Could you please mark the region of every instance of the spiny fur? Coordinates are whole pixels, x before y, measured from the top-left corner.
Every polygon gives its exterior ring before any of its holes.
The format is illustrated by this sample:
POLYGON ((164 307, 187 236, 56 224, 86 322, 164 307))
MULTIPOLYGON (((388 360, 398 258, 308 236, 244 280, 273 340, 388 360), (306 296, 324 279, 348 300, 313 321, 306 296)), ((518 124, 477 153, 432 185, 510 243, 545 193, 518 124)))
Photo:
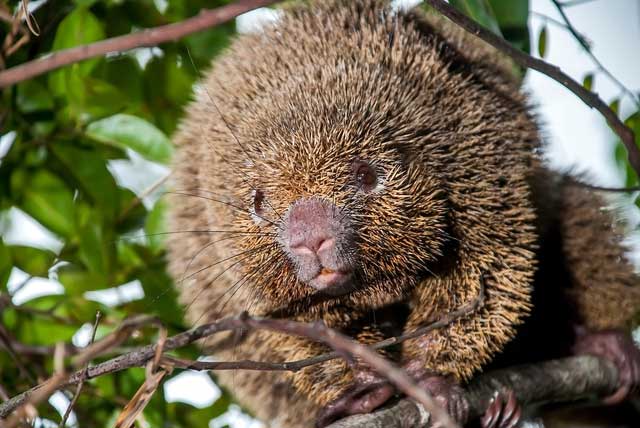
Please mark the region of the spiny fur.
MULTIPOLYGON (((210 230, 219 232, 172 234, 169 240, 169 261, 191 323, 205 323, 246 310, 259 315, 287 305, 298 320, 322 320, 368 344, 426 324, 475 299, 483 281, 488 295, 481 311, 385 354, 403 364, 410 362, 465 381, 509 343, 529 311, 538 261, 536 252, 547 223, 560 223, 568 262, 576 267, 572 287, 585 318, 597 313, 599 326, 622 321, 628 314, 612 318, 586 297, 606 295, 591 278, 627 288, 635 279, 628 263, 616 259, 621 278, 601 278, 580 261, 580 251, 588 252, 593 239, 611 246, 602 257, 618 257, 623 250, 598 202, 584 189, 567 190, 564 180, 547 188, 553 177, 540 168, 538 128, 507 62, 485 45, 437 16, 415 12, 392 14, 380 0, 332 1, 289 9, 277 24, 261 33, 239 37, 205 77, 175 140, 179 148, 174 165, 175 187, 201 196, 176 198, 172 204, 172 231, 210 230), (288 207, 301 197, 325 197, 348 214, 358 246, 360 288, 348 295, 311 306, 312 288, 299 281, 275 237, 288 207), (350 167, 355 159, 369 160, 384 180, 380 191, 366 197, 355 191, 350 167), (571 200, 563 204, 562 219, 540 214, 549 192, 571 200), (268 201, 258 225, 251 209, 256 188, 264 192, 268 201), (589 228, 594 219, 604 226, 589 228)), ((354 382, 354 371, 338 359, 294 373, 221 373, 218 378, 258 417, 276 427, 311 427, 318 409, 335 399, 354 382)), ((257 331, 218 351, 218 358, 287 361, 314 356, 328 349, 305 339, 257 331)), ((225 340, 208 341, 212 349, 225 340)))

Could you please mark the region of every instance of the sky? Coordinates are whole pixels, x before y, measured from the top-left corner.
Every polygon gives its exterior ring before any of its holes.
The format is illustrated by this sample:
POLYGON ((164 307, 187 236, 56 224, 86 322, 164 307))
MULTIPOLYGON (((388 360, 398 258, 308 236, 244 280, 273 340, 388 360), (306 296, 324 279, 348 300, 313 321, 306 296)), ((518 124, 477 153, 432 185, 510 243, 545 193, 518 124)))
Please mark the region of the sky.
MULTIPOLYGON (((598 112, 592 110, 561 85, 536 71, 528 71, 523 88, 529 93, 541 122, 547 146, 546 156, 551 166, 557 169, 579 171, 586 174, 594 183, 607 186, 620 186, 623 180, 615 166, 612 151, 615 138, 598 112)), ((640 0, 595 0, 565 9, 576 29, 586 34, 592 45, 593 52, 603 65, 627 87, 636 93, 640 93, 640 0)), ((534 53, 540 28, 546 26, 548 34, 546 61, 556 64, 580 82, 586 72, 595 72, 594 89, 606 102, 620 96, 620 88, 600 72, 564 27, 552 23, 562 19, 550 0, 530 0, 530 22, 532 46, 534 53)), ((165 383, 165 393, 168 400, 190 402, 199 407, 211 405, 220 394, 219 390, 206 374, 185 372, 165 383)), ((139 193, 168 172, 132 153, 133 161, 116 161, 109 167, 117 179, 139 193)), ((28 244, 59 251, 61 243, 27 216, 16 210, 12 212, 12 226, 2 237, 9 244, 28 244)), ((15 296, 15 303, 20 303, 40 295, 63 292, 61 285, 53 278, 35 278, 15 296)), ((142 287, 134 281, 109 292, 88 297, 111 304, 141 297, 142 287)), ((237 21, 239 32, 255 31, 262 24, 277 19, 277 12, 266 8, 240 16, 237 21)), ((227 414, 210 424, 210 428, 221 427, 228 423, 233 428, 256 428, 261 425, 233 406, 227 414)), ((10 288, 19 285, 25 278, 25 274, 15 269, 10 280, 10 288)), ((85 327, 74 338, 74 343, 81 345, 86 342, 89 328, 85 327)), ((50 402, 64 411, 67 400, 58 393, 50 402)), ((621 104, 622 117, 631 110, 632 105, 628 97, 621 104)), ((6 145, 11 136, 0 137, 0 153, 6 145)), ((397 2, 415 5, 414 0, 397 2)))

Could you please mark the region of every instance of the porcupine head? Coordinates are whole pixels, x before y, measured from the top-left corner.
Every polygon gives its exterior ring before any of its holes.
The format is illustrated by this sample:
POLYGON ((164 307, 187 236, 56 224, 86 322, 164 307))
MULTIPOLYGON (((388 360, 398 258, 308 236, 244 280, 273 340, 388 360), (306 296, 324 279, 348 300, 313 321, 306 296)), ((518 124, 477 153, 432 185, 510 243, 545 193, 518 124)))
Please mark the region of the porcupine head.
MULTIPOLYGON (((231 269, 241 273, 236 283, 248 297, 247 305, 262 313, 285 306, 295 313, 317 316, 332 305, 373 309, 406 297, 420 280, 457 262, 450 248, 473 247, 462 235, 475 233, 457 221, 475 209, 477 217, 482 217, 485 206, 461 207, 466 197, 482 187, 486 199, 503 198, 522 191, 535 131, 517 101, 508 106, 491 91, 493 85, 517 93, 516 84, 489 74, 485 66, 474 77, 461 53, 441 48, 438 34, 425 35, 408 15, 395 15, 379 0, 347 2, 334 1, 289 11, 273 29, 240 38, 208 73, 183 125, 178 143, 185 142, 177 161, 184 183, 212 193, 204 214, 208 228, 235 231, 224 239, 230 255, 239 255, 231 269), (505 139, 515 139, 517 121, 525 122, 522 139, 504 144, 505 139), (486 189, 506 181, 514 183, 497 194, 486 189), (309 302, 323 295, 323 304, 310 307, 309 302)), ((487 208, 501 202, 487 200, 487 208)))

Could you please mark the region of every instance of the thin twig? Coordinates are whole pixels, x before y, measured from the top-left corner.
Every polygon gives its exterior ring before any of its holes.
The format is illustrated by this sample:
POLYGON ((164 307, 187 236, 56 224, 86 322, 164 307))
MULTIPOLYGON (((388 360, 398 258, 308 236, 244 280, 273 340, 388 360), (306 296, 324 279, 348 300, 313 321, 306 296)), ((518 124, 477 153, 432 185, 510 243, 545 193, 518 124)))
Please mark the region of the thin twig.
POLYGON ((21 375, 31 382, 34 382, 35 380, 33 376, 25 366, 22 361, 18 354, 19 354, 14 346, 16 342, 10 332, 6 329, 2 323, 0 323, 0 347, 4 348, 17 367, 21 375))
MULTIPOLYGON (((91 379, 105 374, 120 371, 128 368, 143 366, 156 355, 156 345, 149 345, 88 368, 87 372, 81 371, 74 373, 65 380, 59 383, 58 388, 76 384, 82 379, 91 379)), ((314 364, 338 358, 340 357, 335 351, 320 356, 291 362, 275 363, 248 361, 222 362, 208 364, 208 369, 226 370, 237 369, 297 371, 314 364)), ((200 326, 168 338, 165 343, 164 349, 168 351, 185 346, 202 338, 210 336, 219 332, 246 328, 244 321, 237 318, 229 318, 212 323, 200 326)), ((432 330, 446 325, 452 321, 480 308, 484 299, 484 285, 482 282, 478 296, 471 302, 431 324, 402 336, 389 339, 373 345, 373 350, 387 347, 424 334, 432 330)), ((12 398, 7 402, 0 404, 0 418, 6 417, 18 407, 29 400, 44 385, 39 385, 12 398)), ((181 366, 180 361, 164 356, 163 361, 174 362, 177 367, 181 366)), ((191 365, 194 370, 198 366, 205 367, 205 363, 194 364, 186 361, 183 365, 191 365)), ((106 338, 94 346, 102 346, 104 352, 106 338)), ((109 336, 120 337, 124 334, 116 332, 109 336)))
MULTIPOLYGON (((89 365, 87 363, 83 371, 83 375, 77 385, 76 390, 72 399, 67 408, 59 425, 59 428, 63 428, 78 398, 86 380, 86 377, 88 370, 89 365)), ((89 343, 90 344, 94 343, 97 330, 102 315, 100 311, 97 311, 96 314, 91 336, 89 343)))
POLYGON ((507 55, 520 65, 540 72, 562 84, 581 99, 584 103, 600 112, 614 132, 619 136, 627 150, 629 163, 640 176, 640 152, 636 146, 634 132, 621 121, 613 110, 595 93, 585 88, 565 73, 558 67, 524 53, 499 36, 484 28, 442 0, 424 0, 430 5, 459 26, 507 55))
POLYGON ((373 369, 392 383, 403 393, 419 402, 443 427, 448 428, 458 427, 457 423, 449 415, 426 391, 418 386, 405 371, 396 366, 369 347, 345 336, 319 322, 313 324, 309 324, 286 320, 245 318, 246 325, 255 328, 287 333, 317 340, 332 348, 337 353, 359 358, 373 369))
POLYGON ((154 192, 168 180, 172 174, 172 172, 170 172, 154 182, 149 187, 145 189, 130 202, 121 212, 118 219, 118 222, 121 222, 131 210, 137 206, 142 202, 144 198, 148 196, 154 192))
POLYGON ((0 72, 0 88, 4 88, 66 65, 105 54, 124 51, 139 47, 152 46, 162 43, 175 40, 193 33, 207 29, 227 22, 241 14, 257 8, 273 4, 277 0, 239 0, 234 3, 210 10, 203 10, 196 16, 181 22, 166 25, 144 30, 130 34, 107 39, 94 43, 67 49, 51 54, 39 59, 27 62, 0 72))
POLYGON ((29 11, 28 8, 28 0, 22 0, 22 5, 24 17, 26 23, 28 27, 32 34, 36 36, 40 36, 39 26, 37 22, 29 11))
POLYGON ((578 32, 569 19, 564 10, 565 4, 561 3, 557 0, 551 0, 558 11, 565 24, 565 28, 569 31, 596 65, 599 71, 606 75, 611 81, 639 107, 640 107, 640 99, 620 81, 606 68, 604 66, 594 54, 592 50, 591 46, 582 34, 578 32))
POLYGON ((640 191, 640 186, 622 187, 611 187, 595 185, 575 180, 574 180, 569 183, 577 186, 587 188, 592 190, 599 191, 617 193, 627 193, 640 191))
MULTIPOLYGON (((569 31, 569 28, 567 24, 552 17, 548 15, 535 11, 532 10, 528 12, 532 16, 534 16, 542 20, 546 23, 551 23, 558 27, 563 29, 569 31)), ((586 39, 585 35, 580 34, 582 38, 586 39)))
POLYGON ((588 3, 593 2, 598 0, 568 0, 561 3, 563 7, 570 7, 588 3))
POLYGON ((167 338, 167 331, 165 327, 161 325, 160 328, 159 338, 156 344, 156 349, 154 357, 147 364, 145 382, 140 386, 138 390, 125 406, 118 417, 115 423, 115 428, 132 428, 136 420, 140 418, 144 409, 148 404, 157 389, 166 375, 170 374, 173 368, 172 366, 165 367, 160 365, 167 338))
MULTIPOLYGON (((15 408, 39 404, 50 397, 54 392, 65 386, 78 383, 83 379, 90 379, 91 368, 80 370, 69 376, 67 368, 63 367, 52 376, 44 382, 0 405, 0 418, 8 417, 2 428, 13 427, 19 424, 23 412, 15 408), (68 381, 73 378, 73 382, 68 381)), ((124 321, 118 329, 99 341, 91 344, 71 359, 70 368, 76 369, 85 366, 94 358, 111 348, 118 346, 128 338, 134 330, 146 324, 157 322, 154 318, 139 316, 124 321)), ((63 347, 57 347, 57 351, 63 347)), ((60 357, 54 359, 59 361, 60 357)))
MULTIPOLYGON (((251 361, 244 361, 205 363, 194 364, 191 368, 195 369, 199 366, 219 370, 232 370, 236 369, 257 370, 289 371, 296 372, 309 366, 341 357, 335 352, 330 352, 322 355, 295 361, 278 363, 251 361)), ((434 322, 404 335, 387 339, 372 345, 371 348, 376 350, 398 344, 410 339, 421 336, 435 329, 441 328, 462 317, 470 314, 482 307, 485 297, 485 285, 483 279, 480 283, 478 295, 471 301, 434 322)), ((87 371, 86 378, 90 379, 103 375, 120 371, 128 368, 144 366, 155 354, 155 345, 148 345, 91 367, 87 371)), ((242 329, 245 325, 236 318, 228 318, 219 321, 199 326, 171 337, 166 340, 164 348, 166 351, 180 348, 203 338, 225 331, 242 329)), ((0 418, 4 418, 16 408, 28 400, 31 395, 43 386, 39 385, 12 398, 8 402, 0 404, 0 418)), ((83 372, 75 372, 60 387, 70 386, 78 383, 83 376, 83 372)), ((181 360, 174 360, 178 368, 181 360)), ((171 357, 164 356, 163 359, 171 361, 171 357)), ((184 366, 192 363, 185 361, 184 366)))

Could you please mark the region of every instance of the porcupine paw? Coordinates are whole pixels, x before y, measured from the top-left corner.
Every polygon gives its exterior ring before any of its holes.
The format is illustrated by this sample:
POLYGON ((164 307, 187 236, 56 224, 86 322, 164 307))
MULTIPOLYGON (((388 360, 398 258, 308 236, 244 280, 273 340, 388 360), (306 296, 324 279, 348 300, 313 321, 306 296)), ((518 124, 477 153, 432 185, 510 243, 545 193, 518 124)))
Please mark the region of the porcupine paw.
POLYGON ((510 389, 505 392, 496 391, 495 395, 492 399, 480 422, 482 428, 514 428, 521 422, 522 410, 517 401, 515 395, 510 389))
POLYGON ((412 374, 417 383, 430 394, 439 406, 445 410, 457 423, 464 424, 469 419, 469 404, 465 396, 464 391, 458 384, 449 378, 427 370, 412 374))
POLYGON ((341 396, 321 410, 316 421, 316 428, 324 427, 339 419, 356 414, 362 414, 371 412, 382 405, 395 394, 395 388, 388 382, 378 379, 368 379, 359 381, 346 391, 341 396))
POLYGON ((619 376, 619 386, 617 391, 612 395, 602 400, 606 404, 617 404, 623 401, 631 395, 638 392, 638 388, 640 385, 640 350, 635 344, 632 338, 629 334, 619 330, 607 330, 596 332, 588 332, 580 328, 574 348, 574 354, 590 355, 597 356, 608 360, 614 363, 618 370, 619 376))

